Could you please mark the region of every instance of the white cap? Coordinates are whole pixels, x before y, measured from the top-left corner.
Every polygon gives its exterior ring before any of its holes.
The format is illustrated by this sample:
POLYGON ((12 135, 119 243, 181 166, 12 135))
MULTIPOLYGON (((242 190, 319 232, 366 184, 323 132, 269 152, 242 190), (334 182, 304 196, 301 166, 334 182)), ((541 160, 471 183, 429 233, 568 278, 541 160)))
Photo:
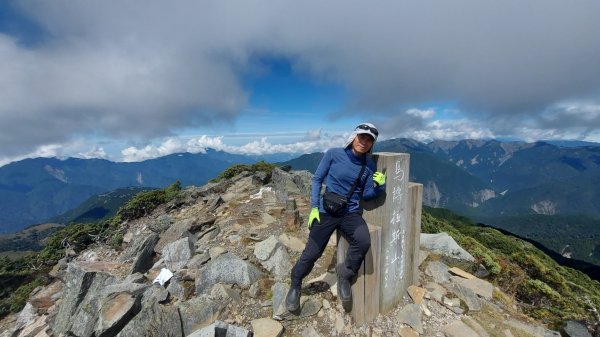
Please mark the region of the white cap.
MULTIPOLYGON (((368 134, 373 138, 374 142, 376 141, 379 133, 377 129, 373 124, 364 122, 358 125, 349 137, 345 144, 344 148, 348 147, 354 140, 357 135, 360 134, 368 134)), ((372 146, 369 152, 371 152, 373 147, 372 146)))

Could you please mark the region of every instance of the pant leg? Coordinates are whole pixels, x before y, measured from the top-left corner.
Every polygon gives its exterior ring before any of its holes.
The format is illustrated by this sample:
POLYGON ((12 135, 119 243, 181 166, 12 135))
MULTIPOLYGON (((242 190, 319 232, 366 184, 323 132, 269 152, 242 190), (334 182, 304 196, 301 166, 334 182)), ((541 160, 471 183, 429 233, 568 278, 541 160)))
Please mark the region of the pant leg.
POLYGON ((340 226, 340 228, 350 243, 342 270, 337 272, 347 279, 351 279, 356 275, 362 264, 365 256, 371 245, 370 237, 367 224, 359 213, 352 213, 345 216, 340 226))
POLYGON ((315 222, 310 231, 307 243, 300 257, 292 269, 291 274, 291 285, 301 287, 302 279, 308 275, 314 266, 315 261, 322 255, 332 233, 338 226, 341 220, 341 218, 332 217, 325 213, 320 213, 319 215, 321 222, 319 223, 315 222))

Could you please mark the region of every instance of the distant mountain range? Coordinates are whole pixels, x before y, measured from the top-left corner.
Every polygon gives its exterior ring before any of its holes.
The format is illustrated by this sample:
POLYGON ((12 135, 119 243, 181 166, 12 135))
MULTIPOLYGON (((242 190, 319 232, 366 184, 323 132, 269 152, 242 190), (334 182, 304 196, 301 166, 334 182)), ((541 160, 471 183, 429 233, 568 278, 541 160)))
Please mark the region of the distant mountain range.
POLYGON ((256 159, 248 156, 229 154, 221 151, 209 150, 205 153, 192 154, 188 153, 169 155, 155 159, 132 163, 114 162, 98 159, 80 159, 70 158, 63 160, 52 158, 27 159, 0 167, 0 232, 8 232, 17 231, 27 226, 42 222, 73 209, 92 196, 126 187, 145 187, 160 188, 179 180, 184 186, 193 185, 202 185, 234 163, 255 163, 256 159))
MULTIPOLYGON (((424 184, 424 205, 447 208, 475 219, 482 218, 536 214, 585 215, 600 218, 600 164, 600 144, 590 143, 563 142, 556 145, 545 142, 528 143, 486 140, 436 141, 427 144, 410 139, 397 138, 376 143, 374 151, 379 152, 406 152, 411 154, 410 180, 424 184)), ((92 196, 127 187, 161 188, 179 179, 183 186, 202 185, 234 163, 255 163, 259 158, 209 150, 205 153, 193 154, 176 154, 136 163, 119 163, 97 159, 65 159, 43 158, 23 160, 0 167, 0 232, 16 231, 30 225, 43 222, 73 209, 92 196)), ((305 169, 314 172, 323 154, 314 152, 280 163, 290 165, 296 170, 305 169)), ((289 155, 278 154, 269 158, 276 160, 287 159, 289 155)))
MULTIPOLYGON (((411 154, 410 169, 410 181, 424 184, 423 201, 426 206, 449 209, 482 223, 514 233, 523 237, 530 238, 567 257, 579 259, 600 265, 600 143, 587 143, 583 146, 577 146, 578 142, 562 142, 555 144, 544 142, 527 143, 523 142, 504 142, 488 140, 436 141, 427 144, 408 139, 394 139, 376 143, 375 152, 403 152, 411 154)), ((306 169, 314 173, 323 153, 307 154, 285 163, 295 169, 306 169)))
MULTIPOLYGON (((424 202, 427 206, 448 208, 460 213, 475 217, 480 216, 543 214, 582 215, 600 216, 600 143, 593 146, 560 146, 542 142, 530 143, 487 140, 437 141, 426 144, 409 139, 394 139, 377 143, 374 152, 405 152, 411 154, 410 173, 410 180, 424 185, 424 202)), ((307 154, 283 163, 289 165, 294 169, 306 169, 314 173, 323 153, 307 154)))

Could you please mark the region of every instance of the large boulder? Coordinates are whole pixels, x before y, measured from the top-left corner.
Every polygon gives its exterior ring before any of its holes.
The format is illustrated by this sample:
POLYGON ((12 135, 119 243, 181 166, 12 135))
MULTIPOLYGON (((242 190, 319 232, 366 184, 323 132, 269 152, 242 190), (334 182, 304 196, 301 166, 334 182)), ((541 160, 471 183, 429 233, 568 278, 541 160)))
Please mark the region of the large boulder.
POLYGON ((185 302, 181 302, 177 304, 181 318, 184 336, 188 336, 193 332, 199 329, 207 326, 215 321, 220 315, 224 308, 224 304, 211 300, 207 295, 201 295, 203 296, 196 297, 185 302))
POLYGON ((271 179, 279 202, 285 203, 289 197, 296 195, 303 195, 308 196, 310 193, 312 178, 312 174, 307 171, 299 171, 287 172, 279 168, 275 168, 272 172, 272 176, 271 179))
POLYGON ((123 337, 152 336, 182 336, 181 321, 177 307, 170 305, 162 305, 167 299, 169 294, 162 286, 155 284, 145 289, 141 299, 141 309, 124 327, 116 336, 123 337))
POLYGON ((162 258, 167 268, 172 271, 177 271, 185 267, 188 262, 194 254, 195 249, 193 240, 188 236, 166 245, 162 251, 162 258))
POLYGON ((101 270, 97 265, 70 263, 67 268, 65 283, 62 299, 59 305, 58 311, 52 326, 53 331, 59 334, 71 334, 77 336, 91 336, 96 326, 99 311, 101 307, 102 291, 108 286, 117 282, 119 280, 114 276, 101 270))
POLYGON ((257 267, 245 261, 231 253, 225 253, 207 263, 198 273, 196 279, 196 294, 201 294, 210 289, 217 283, 235 284, 243 288, 247 288, 253 283, 262 275, 257 267))
POLYGON ((433 234, 421 233, 420 238, 420 246, 428 250, 453 259, 475 262, 475 258, 469 253, 457 244, 453 238, 445 232, 433 234))
POLYGON ((279 281, 283 280, 289 276, 292 266, 290 262, 290 258, 288 253, 284 246, 272 235, 270 237, 263 241, 256 244, 254 251, 254 254, 265 269, 271 272, 276 280, 279 281))

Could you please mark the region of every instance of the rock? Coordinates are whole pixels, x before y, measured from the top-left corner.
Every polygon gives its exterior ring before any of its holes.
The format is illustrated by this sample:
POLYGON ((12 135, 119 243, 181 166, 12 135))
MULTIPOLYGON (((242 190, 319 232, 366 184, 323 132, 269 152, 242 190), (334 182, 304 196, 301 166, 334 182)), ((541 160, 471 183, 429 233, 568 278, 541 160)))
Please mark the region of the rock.
POLYGON ((95 335, 100 336, 113 336, 121 330, 131 318, 137 314, 140 310, 141 296, 133 296, 129 293, 123 292, 121 293, 114 293, 108 296, 103 302, 100 311, 98 322, 95 331, 95 335))
POLYGON ((285 299, 287 295, 289 288, 282 283, 278 282, 272 286, 272 300, 273 314, 273 318, 277 320, 281 320, 285 316, 288 314, 285 304, 285 299))
POLYGON ((404 328, 400 328, 398 332, 400 336, 401 337, 419 337, 419 333, 413 329, 409 327, 402 327, 404 328))
POLYGON ((422 313, 420 307, 420 305, 416 304, 408 304, 401 309, 398 313, 396 317, 399 322, 407 324, 419 333, 423 335, 422 317, 422 313))
POLYGON ((155 247, 155 252, 159 253, 163 251, 166 246, 171 243, 185 237, 190 237, 194 235, 190 233, 194 232, 205 226, 209 226, 214 223, 216 218, 213 216, 207 216, 202 218, 190 218, 178 221, 172 224, 165 232, 160 235, 160 238, 155 247))
POLYGON ((176 305, 179 310, 184 334, 186 336, 198 329, 211 323, 218 319, 221 313, 224 308, 223 304, 211 300, 208 296, 203 295, 191 299, 185 302, 181 302, 176 305))
POLYGON ((299 210, 295 209, 293 210, 286 210, 285 213, 286 224, 287 230, 292 231, 293 231, 297 230, 300 226, 300 215, 299 210))
POLYGON ((147 271, 152 265, 154 252, 154 248, 159 239, 159 234, 153 233, 145 238, 140 247, 137 254, 133 260, 132 266, 130 270, 130 274, 139 273, 143 273, 147 271))
POLYGON ((227 252, 227 249, 223 247, 217 246, 219 247, 214 247, 209 249, 209 255, 211 259, 214 259, 219 256, 227 252))
POLYGON ((471 279, 475 278, 475 276, 469 273, 464 271, 461 269, 457 267, 453 267, 448 269, 448 271, 452 274, 459 276, 466 279, 471 279))
POLYGON ((35 312, 39 314, 43 314, 47 313, 48 309, 54 305, 56 301, 60 298, 63 287, 63 282, 56 281, 43 288, 38 292, 36 292, 31 295, 28 303, 35 308, 35 312))
POLYGON ((478 295, 488 300, 492 300, 493 294, 494 286, 490 283, 484 280, 474 277, 474 275, 472 279, 466 279, 461 277, 454 276, 450 277, 453 282, 471 290, 478 295))
POLYGON ((210 260, 210 256, 209 252, 202 252, 204 253, 194 255, 190 260, 186 266, 187 268, 200 269, 206 262, 210 260))
POLYGON ((196 286, 196 294, 201 294, 206 290, 212 288, 213 285, 219 283, 236 284, 242 288, 246 288, 256 281, 262 275, 258 268, 230 253, 226 253, 210 261, 199 271, 195 282, 196 286))
POLYGON ((566 322, 565 326, 561 329, 561 332, 565 334, 568 337, 592 337, 592 336, 585 325, 579 322, 570 320, 566 322))
POLYGON ((272 172, 271 179, 279 202, 284 203, 292 196, 297 195, 309 195, 312 178, 312 174, 307 171, 295 171, 288 173, 276 167, 272 172))
POLYGON ((335 323, 335 329, 338 334, 339 334, 343 333, 345 326, 344 320, 343 316, 337 315, 336 314, 335 323))
POLYGON ((148 224, 148 229, 149 229, 153 232, 159 234, 163 232, 169 228, 173 222, 173 218, 168 215, 164 214, 160 216, 156 219, 156 220, 148 224))
POLYGON ((425 271, 426 275, 432 276, 437 283, 445 283, 450 282, 451 275, 448 271, 448 267, 443 263, 439 261, 432 261, 427 264, 425 271))
POLYGON ((175 297, 180 300, 185 300, 189 298, 192 294, 194 289, 194 283, 188 280, 184 280, 184 275, 178 271, 170 280, 167 289, 168 292, 175 297))
POLYGON ((302 332, 302 336, 305 337, 321 337, 321 335, 316 331, 312 325, 308 325, 302 332))
POLYGON ((482 307, 481 301, 480 300, 475 292, 469 288, 463 286, 455 283, 452 283, 448 285, 449 292, 450 291, 457 295, 461 300, 465 302, 470 311, 480 311, 482 307))
POLYGON ((273 274, 275 280, 280 281, 288 278, 292 267, 287 251, 275 237, 272 234, 270 237, 263 241, 256 244, 254 251, 254 254, 262 265, 273 274))
POLYGON ((419 251, 419 255, 418 266, 421 266, 424 261, 426 260, 430 253, 428 251, 420 249, 419 251))
POLYGON ((190 237, 185 237, 174 242, 167 244, 162 251, 162 257, 164 261, 167 268, 172 271, 177 271, 183 268, 188 262, 192 257, 194 253, 194 243, 190 237))
POLYGON ((35 307, 29 302, 28 301, 23 309, 22 309, 17 318, 15 326, 15 331, 20 330, 24 327, 25 327, 31 324, 35 320, 37 316, 35 307))
POLYGON ((476 332, 460 320, 457 320, 444 327, 442 330, 447 337, 480 337, 476 332))
MULTIPOLYGON (((156 301, 153 301, 144 294, 142 302, 147 304, 142 306, 142 310, 132 319, 126 325, 116 336, 121 337, 156 336, 184 336, 181 327, 181 322, 179 312, 175 306, 165 306, 160 304, 156 301)), ((154 294, 154 291, 149 292, 154 294)), ((162 287, 157 286, 163 290, 162 287)), ((151 289, 156 287, 151 287, 151 289)))
POLYGON ((33 316, 29 322, 27 322, 27 325, 15 330, 10 336, 23 337, 37 337, 48 336, 46 333, 47 328, 46 317, 44 316, 33 316))
POLYGON ((278 337, 282 335, 283 331, 283 326, 278 322, 270 318, 262 318, 251 321, 251 325, 254 333, 254 337, 278 337))
POLYGON ((300 314, 296 317, 291 317, 292 319, 297 318, 303 318, 315 315, 319 312, 322 306, 322 302, 314 299, 315 298, 309 298, 304 301, 301 301, 301 305, 300 314))
POLYGON ((303 241, 293 236, 284 233, 279 236, 278 239, 281 243, 289 249, 296 252, 300 253, 304 250, 305 244, 303 241))
POLYGON ((263 213, 261 216, 262 222, 262 224, 266 225, 270 225, 276 222, 277 221, 274 217, 267 213, 263 213))
POLYGON ((463 319, 465 323, 473 329, 479 336, 480 337, 490 337, 490 336, 487 332, 476 320, 469 316, 465 315, 463 319))
POLYGON ((226 302, 233 301, 237 303, 241 303, 242 299, 241 295, 237 292, 229 287, 222 284, 217 284, 213 286, 210 294, 210 298, 215 301, 226 302))
POLYGON ((426 249, 430 251, 438 253, 451 258, 461 260, 465 260, 471 262, 475 261, 474 257, 456 243, 452 237, 445 232, 434 234, 421 233, 420 238, 420 245, 426 249))
POLYGON ((407 291, 409 295, 415 304, 421 304, 425 293, 426 289, 412 285, 408 287, 407 291))
POLYGON ((65 283, 62 299, 58 307, 58 311, 51 329, 58 334, 66 334, 70 332, 78 336, 89 336, 93 333, 96 323, 101 304, 101 299, 99 296, 103 289, 117 281, 115 277, 94 267, 94 264, 84 264, 70 263, 67 268, 65 283))

